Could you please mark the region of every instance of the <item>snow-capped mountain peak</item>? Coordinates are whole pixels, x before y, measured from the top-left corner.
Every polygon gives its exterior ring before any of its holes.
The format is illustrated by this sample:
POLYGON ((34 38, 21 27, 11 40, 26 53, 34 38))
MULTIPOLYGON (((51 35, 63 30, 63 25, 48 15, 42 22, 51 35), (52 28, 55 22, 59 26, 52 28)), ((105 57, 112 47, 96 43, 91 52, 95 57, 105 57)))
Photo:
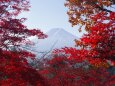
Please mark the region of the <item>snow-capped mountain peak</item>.
POLYGON ((61 37, 62 39, 62 37, 66 38, 70 37, 69 38, 71 37, 76 38, 76 37, 68 32, 61 28, 53 28, 55 29, 51 29, 49 32, 45 33, 49 36, 47 37, 53 37, 51 36, 56 37, 61 37))
MULTIPOLYGON (((52 49, 58 48, 69 47, 74 47, 75 46, 74 41, 74 39, 79 39, 77 37, 68 32, 63 29, 57 28, 53 29, 52 29, 46 33, 48 36, 49 37, 45 39, 41 39, 35 42, 35 46, 33 48, 38 51, 48 51, 52 49)), ((33 39, 34 41, 38 39, 33 39)))
POLYGON ((48 36, 48 37, 44 39, 40 39, 34 38, 31 40, 36 44, 33 46, 25 46, 27 50, 33 51, 33 54, 34 52, 37 56, 37 57, 41 56, 42 58, 45 54, 49 53, 54 49, 58 49, 66 47, 75 47, 75 43, 74 40, 79 38, 75 36, 63 29, 57 28, 53 29, 52 29, 46 33, 48 36))

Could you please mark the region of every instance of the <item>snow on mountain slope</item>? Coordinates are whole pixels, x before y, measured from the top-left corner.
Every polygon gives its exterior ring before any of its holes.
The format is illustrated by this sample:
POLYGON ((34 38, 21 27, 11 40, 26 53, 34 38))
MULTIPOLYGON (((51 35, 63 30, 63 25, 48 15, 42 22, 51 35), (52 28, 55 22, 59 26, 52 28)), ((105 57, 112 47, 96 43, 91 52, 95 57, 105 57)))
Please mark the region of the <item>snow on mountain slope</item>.
POLYGON ((44 39, 40 39, 38 40, 34 38, 34 39, 31 40, 35 42, 35 44, 32 48, 36 51, 43 52, 47 51, 46 52, 56 48, 60 49, 58 48, 69 47, 75 47, 74 39, 79 39, 77 37, 68 32, 63 29, 57 28, 53 29, 50 30, 50 31, 46 33, 48 36, 48 38, 44 39))

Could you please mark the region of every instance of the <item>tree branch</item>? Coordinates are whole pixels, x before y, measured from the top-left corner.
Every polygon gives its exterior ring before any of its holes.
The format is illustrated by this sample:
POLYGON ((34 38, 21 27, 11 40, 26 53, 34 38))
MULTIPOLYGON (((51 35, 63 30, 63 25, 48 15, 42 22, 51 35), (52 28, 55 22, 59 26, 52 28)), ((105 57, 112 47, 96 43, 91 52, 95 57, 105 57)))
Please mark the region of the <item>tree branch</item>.
POLYGON ((111 12, 113 11, 106 9, 103 7, 102 7, 95 3, 93 3, 95 7, 102 11, 111 12))
POLYGON ((97 5, 96 7, 100 10, 108 12, 112 12, 112 11, 104 8, 97 5))

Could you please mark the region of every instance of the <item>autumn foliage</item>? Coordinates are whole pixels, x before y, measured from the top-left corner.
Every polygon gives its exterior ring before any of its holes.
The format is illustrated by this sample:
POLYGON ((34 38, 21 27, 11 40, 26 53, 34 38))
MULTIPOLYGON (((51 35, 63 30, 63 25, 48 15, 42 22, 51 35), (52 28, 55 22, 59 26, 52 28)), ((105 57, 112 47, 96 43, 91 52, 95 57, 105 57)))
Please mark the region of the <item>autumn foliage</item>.
POLYGON ((110 75, 106 68, 102 67, 100 67, 96 68, 87 62, 86 61, 82 62, 79 62, 74 59, 71 59, 71 60, 67 58, 67 55, 66 57, 64 53, 63 55, 55 55, 54 58, 51 59, 46 62, 46 66, 43 67, 43 69, 39 70, 40 74, 47 78, 49 83, 50 83, 51 86, 91 86, 89 85, 94 86, 112 86, 114 84, 114 80, 115 76, 110 76, 110 75))
POLYGON ((17 86, 15 85, 22 86, 31 86, 29 85, 38 86, 43 86, 46 84, 42 76, 38 74, 38 73, 36 70, 29 66, 28 61, 27 63, 27 58, 31 58, 32 59, 36 56, 30 52, 26 51, 21 48, 21 45, 24 45, 24 43, 28 43, 26 38, 32 36, 36 36, 39 38, 43 38, 47 37, 40 31, 36 29, 33 29, 29 30, 23 23, 25 20, 25 18, 18 19, 17 17, 18 15, 19 14, 24 11, 28 11, 29 5, 29 4, 28 0, 0 0, 0 86, 17 86))
POLYGON ((39 38, 44 38, 47 36, 40 31, 41 30, 35 29, 29 29, 22 23, 27 19, 25 18, 17 18, 17 17, 21 12, 25 11, 29 11, 29 6, 30 8, 29 1, 27 0, 0 0, 0 86, 55 86, 114 86, 115 84, 115 75, 107 71, 108 68, 112 66, 113 68, 115 65, 115 8, 114 10, 108 9, 110 8, 114 8, 115 2, 114 0, 66 0, 65 6, 69 8, 67 13, 69 17, 69 22, 73 25, 71 26, 80 25, 79 31, 81 32, 83 30, 81 29, 83 26, 87 33, 82 36, 79 40, 75 40, 76 46, 80 46, 80 49, 66 47, 59 50, 54 50, 52 53, 52 58, 46 62, 41 65, 41 69, 38 70, 33 67, 28 63, 28 59, 32 59, 32 61, 35 57, 35 55, 31 52, 26 51, 22 47, 22 45, 31 44, 29 40, 26 38, 33 36, 35 36, 39 38))
MULTIPOLYGON (((68 11, 69 19, 70 23, 74 26, 75 25, 85 26, 85 30, 87 31, 87 34, 84 34, 80 39, 75 41, 77 46, 81 46, 82 49, 80 50, 75 50, 75 52, 78 52, 77 55, 75 55, 70 52, 70 53, 75 56, 72 56, 79 59, 79 57, 86 60, 89 60, 90 64, 95 63, 98 65, 99 60, 101 62, 111 61, 111 64, 114 65, 115 61, 115 56, 114 58, 115 52, 115 41, 114 43, 115 37, 114 39, 115 33, 114 34, 115 28, 115 9, 113 10, 109 9, 111 8, 115 8, 113 6, 115 3, 115 1, 113 0, 67 0, 65 6, 66 6, 70 9, 68 11)), ((78 29, 81 30, 81 29, 82 28, 78 29)), ((66 52, 68 52, 67 50, 66 52)))

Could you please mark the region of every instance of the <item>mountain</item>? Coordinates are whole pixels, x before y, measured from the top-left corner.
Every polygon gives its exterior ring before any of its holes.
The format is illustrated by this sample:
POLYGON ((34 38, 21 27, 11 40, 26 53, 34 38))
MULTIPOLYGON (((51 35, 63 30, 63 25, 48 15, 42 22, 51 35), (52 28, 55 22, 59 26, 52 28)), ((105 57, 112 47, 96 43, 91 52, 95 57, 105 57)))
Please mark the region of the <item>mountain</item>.
POLYGON ((25 48, 27 50, 29 50, 37 55, 38 58, 38 56, 43 57, 54 49, 58 49, 66 47, 75 47, 75 43, 74 40, 79 38, 75 36, 68 32, 63 29, 59 28, 55 28, 53 29, 52 29, 46 33, 48 36, 47 38, 43 39, 32 38, 31 41, 33 41, 35 45, 34 46, 30 46, 26 45, 25 48))
POLYGON ((48 38, 44 39, 40 39, 38 40, 34 38, 34 39, 31 40, 35 42, 35 46, 33 46, 34 50, 39 51, 45 52, 46 51, 50 51, 50 50, 58 48, 59 50, 59 48, 68 47, 75 47, 75 45, 74 40, 79 38, 77 38, 77 37, 68 32, 63 29, 58 28, 52 29, 46 33, 48 36, 48 38))

